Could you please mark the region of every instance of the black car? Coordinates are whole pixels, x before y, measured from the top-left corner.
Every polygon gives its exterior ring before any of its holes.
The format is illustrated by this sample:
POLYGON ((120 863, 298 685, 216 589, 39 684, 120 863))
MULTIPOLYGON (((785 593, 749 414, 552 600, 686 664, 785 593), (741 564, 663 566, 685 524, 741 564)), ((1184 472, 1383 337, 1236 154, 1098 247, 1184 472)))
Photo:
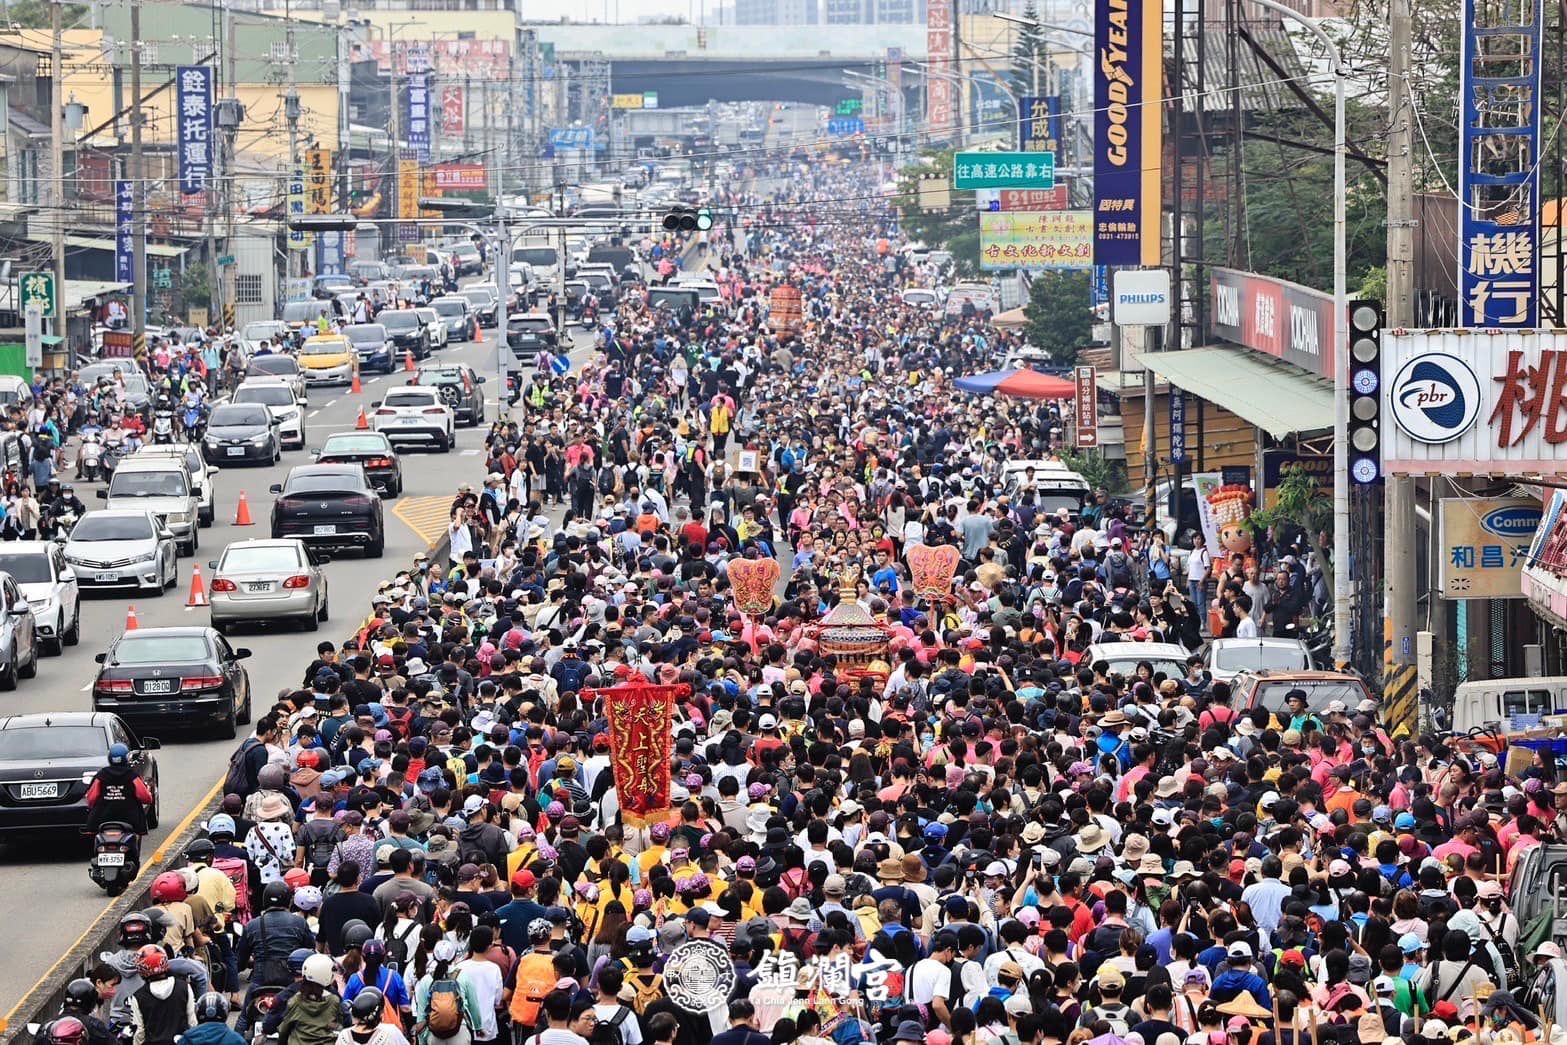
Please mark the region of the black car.
POLYGON ((254 403, 220 403, 212 409, 201 445, 202 455, 209 464, 224 465, 239 463, 271 464, 280 460, 282 448, 277 420, 265 405, 254 403))
POLYGON ((415 379, 415 384, 436 387, 453 411, 456 421, 476 426, 484 420, 484 395, 480 386, 485 383, 485 378, 476 374, 470 366, 459 364, 445 364, 420 368, 415 379))
POLYGON ((355 465, 363 467, 372 485, 388 497, 396 497, 402 492, 403 482, 399 457, 384 433, 370 431, 350 431, 331 434, 315 454, 316 463, 355 465))
POLYGON ((273 484, 269 490, 277 495, 271 512, 271 534, 272 538, 297 537, 312 546, 334 548, 363 548, 369 557, 381 557, 384 551, 384 532, 382 503, 362 466, 346 464, 317 464, 293 468, 283 484, 273 484))
POLYGON ((515 354, 536 354, 538 349, 532 346, 540 343, 552 351, 560 342, 552 317, 543 312, 515 313, 507 318, 507 339, 515 354))
POLYGON ((432 353, 428 333, 414 309, 386 309, 377 314, 376 322, 385 328, 386 334, 392 342, 397 360, 401 361, 406 351, 411 351, 416 359, 425 359, 432 353))
POLYGON ((450 295, 435 298, 428 306, 435 310, 447 327, 448 343, 473 340, 472 316, 472 306, 466 297, 450 295))
POLYGON ((251 655, 249 648, 233 648, 223 636, 209 627, 169 627, 130 630, 117 637, 107 652, 96 655, 100 668, 92 687, 94 710, 116 713, 134 726, 158 722, 172 726, 213 725, 226 740, 235 737, 237 725, 251 720, 251 695, 248 674, 239 662, 251 655))
POLYGON ((112 744, 123 744, 130 750, 132 763, 154 797, 146 812, 150 828, 158 824, 158 766, 151 752, 161 747, 156 739, 139 737, 119 716, 107 713, 67 711, 0 717, 0 834, 42 831, 81 831, 89 820, 85 799, 93 774, 107 765, 108 749, 112 744))

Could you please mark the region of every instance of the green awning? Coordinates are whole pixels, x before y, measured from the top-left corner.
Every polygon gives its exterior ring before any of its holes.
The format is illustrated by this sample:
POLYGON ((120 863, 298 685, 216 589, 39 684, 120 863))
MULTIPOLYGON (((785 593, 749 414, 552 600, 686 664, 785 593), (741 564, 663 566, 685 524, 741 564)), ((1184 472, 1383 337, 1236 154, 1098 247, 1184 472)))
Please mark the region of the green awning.
POLYGON ((1293 434, 1331 430, 1333 426, 1335 406, 1333 391, 1327 382, 1290 365, 1246 349, 1211 347, 1140 355, 1139 361, 1172 385, 1227 410, 1279 440, 1293 434))

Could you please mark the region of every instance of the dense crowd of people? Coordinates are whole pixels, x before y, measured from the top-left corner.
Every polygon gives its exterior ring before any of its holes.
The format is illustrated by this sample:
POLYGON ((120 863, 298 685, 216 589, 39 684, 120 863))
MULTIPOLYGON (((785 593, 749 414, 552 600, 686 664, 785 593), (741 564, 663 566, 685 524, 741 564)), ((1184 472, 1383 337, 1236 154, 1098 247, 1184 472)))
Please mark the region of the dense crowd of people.
POLYGON ((1541 1040, 1567 1023, 1567 962, 1554 942, 1508 910, 1512 868, 1531 847, 1567 836, 1567 787, 1547 758, 1515 778, 1432 737, 1389 736, 1373 702, 1251 710, 1195 662, 1177 678, 1143 665, 1127 677, 1083 656, 1091 643, 1181 642, 1295 623, 1316 598, 1304 535, 1275 534, 1250 568, 1181 558, 1100 497, 1076 513, 1043 513, 1027 478, 1004 480, 1004 463, 1054 453, 1064 421, 1056 405, 957 394, 952 378, 999 364, 1019 342, 974 311, 947 315, 903 304, 897 290, 938 278, 901 251, 895 215, 864 190, 868 166, 793 165, 784 191, 753 205, 742 233, 754 249, 714 246, 707 258, 725 298, 689 317, 649 309, 627 293, 585 363, 533 375, 518 407, 490 428, 485 470, 453 500, 448 561, 420 560, 384 584, 352 639, 322 643, 296 689, 280 696, 234 755, 221 811, 154 888, 155 907, 122 922, 122 950, 72 987, 61 1045, 130 1028, 136 1045, 237 1045, 235 1035, 274 1034, 279 1045, 470 1045, 850 1045, 862 1041, 976 1045, 1244 1045, 1541 1040), (622 811, 603 689, 635 681, 686 686, 672 708, 669 807, 646 817, 622 811), (850 667, 816 624, 848 603, 886 628, 885 663, 850 667), (772 612, 741 615, 728 582, 736 560, 760 556, 782 566, 772 612), (945 599, 916 593, 907 555, 919 546, 956 546, 959 560, 945 599), (785 280, 803 292, 799 324, 774 330, 767 292, 785 280), (824 199, 841 219, 816 222, 824 199))

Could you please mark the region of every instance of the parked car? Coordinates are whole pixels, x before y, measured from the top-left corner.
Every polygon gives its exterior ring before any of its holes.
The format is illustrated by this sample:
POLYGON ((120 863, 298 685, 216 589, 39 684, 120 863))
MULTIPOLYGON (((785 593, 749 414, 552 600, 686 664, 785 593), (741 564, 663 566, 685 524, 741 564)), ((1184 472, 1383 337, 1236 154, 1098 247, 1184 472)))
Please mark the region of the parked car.
POLYGON ((16 408, 24 413, 31 408, 34 398, 30 384, 23 377, 8 375, 0 375, 0 409, 16 408))
POLYGON ((282 451, 278 421, 262 403, 218 403, 212 410, 201 446, 201 452, 206 459, 230 464, 245 463, 273 464, 280 460, 282 451))
POLYGON ((214 487, 213 473, 217 470, 208 465, 198 446, 187 443, 171 444, 145 444, 133 455, 135 459, 149 459, 154 458, 174 460, 184 465, 198 494, 198 523, 209 528, 215 520, 214 487))
POLYGON ((498 289, 492 285, 474 284, 462 288, 459 293, 470 301, 473 311, 482 327, 495 327, 499 325, 500 301, 498 289))
POLYGON ((384 531, 382 503, 361 466, 341 464, 316 464, 292 468, 284 483, 271 485, 270 490, 276 496, 271 515, 271 534, 273 538, 298 537, 312 545, 333 548, 363 548, 369 557, 380 558, 384 551, 384 531))
POLYGON ((125 509, 152 513, 160 525, 170 531, 180 543, 183 554, 193 554, 199 546, 199 498, 183 463, 157 458, 140 458, 134 455, 120 463, 111 475, 107 489, 98 489, 97 494, 110 510, 125 509))
POLYGON ((472 340, 472 311, 471 304, 466 297, 456 296, 443 296, 433 300, 430 305, 441 317, 447 328, 448 342, 465 341, 472 340))
POLYGON ((94 775, 107 764, 109 747, 120 743, 130 750, 130 762, 153 796, 146 810, 148 826, 155 829, 159 820, 159 769, 153 753, 161 747, 157 738, 139 736, 122 718, 109 712, 53 711, 0 718, 0 832, 8 835, 56 831, 68 836, 78 835, 88 822, 87 793, 94 775))
POLYGON ((216 726, 219 737, 230 740, 237 734, 237 725, 249 723, 252 709, 249 678, 241 662, 251 656, 250 649, 232 647, 220 633, 209 627, 168 627, 130 630, 115 638, 107 651, 95 655, 100 666, 92 687, 94 711, 115 713, 138 729, 153 724, 180 727, 200 725, 216 726))
POLYGON ((303 449, 306 439, 305 404, 295 384, 277 379, 251 379, 241 382, 229 400, 237 404, 263 405, 277 422, 279 440, 284 448, 303 449))
POLYGON ((229 544, 219 559, 208 562, 212 578, 209 588, 211 623, 222 634, 235 624, 280 620, 298 621, 308 631, 315 631, 329 616, 328 585, 320 564, 331 560, 325 552, 311 550, 298 538, 278 540, 245 540, 229 544))
MULTIPOLYGON (((365 327, 344 327, 344 335, 320 335, 307 338, 300 347, 297 359, 304 372, 306 386, 327 385, 348 385, 352 381, 356 365, 356 353, 362 344, 345 335, 352 330, 364 331, 365 327)), ((384 345, 386 332, 378 325, 372 325, 380 335, 384 345)))
POLYGON ((148 510, 104 510, 90 512, 76 523, 65 542, 64 558, 76 576, 78 585, 82 590, 129 587, 158 594, 177 583, 177 556, 176 537, 148 510))
POLYGON ((301 404, 308 403, 307 389, 302 368, 293 356, 273 353, 252 357, 246 364, 245 379, 264 378, 276 378, 287 382, 294 390, 296 400, 301 404))
POLYGON ((426 327, 414 309, 387 309, 377 315, 377 325, 383 327, 391 346, 394 365, 400 365, 406 353, 411 352, 416 360, 427 358, 432 350, 426 327))
POLYGON ((315 455, 318 464, 356 464, 363 467, 372 485, 387 497, 397 497, 403 490, 403 481, 400 460, 390 441, 383 432, 372 431, 348 431, 329 435, 315 455))
POLYGON ((1242 672, 1256 673, 1280 671, 1302 671, 1311 668, 1310 650, 1301 639, 1260 637, 1251 639, 1233 638, 1220 638, 1212 640, 1204 651, 1205 666, 1213 679, 1229 681, 1242 672))
POLYGON ((0 544, 0 570, 12 578, 31 608, 39 643, 43 652, 53 655, 61 654, 65 645, 76 645, 80 640, 80 620, 79 588, 74 570, 66 563, 63 546, 56 541, 13 541, 0 544))
POLYGON ((377 401, 371 421, 373 429, 387 435, 394 445, 406 442, 428 444, 441 453, 449 452, 455 440, 455 414, 435 389, 427 387, 403 386, 390 389, 383 400, 377 401))
POLYGON ((415 381, 416 385, 436 388, 448 406, 454 411, 457 420, 473 426, 483 422, 485 415, 483 384, 486 378, 475 373, 472 367, 465 364, 445 364, 421 368, 416 375, 415 381))

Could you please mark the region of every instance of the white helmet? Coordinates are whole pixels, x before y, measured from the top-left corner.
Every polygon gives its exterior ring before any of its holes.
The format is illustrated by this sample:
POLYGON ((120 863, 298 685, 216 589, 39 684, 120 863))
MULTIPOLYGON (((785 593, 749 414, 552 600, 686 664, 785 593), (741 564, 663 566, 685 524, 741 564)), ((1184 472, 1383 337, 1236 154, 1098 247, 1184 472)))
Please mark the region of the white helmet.
POLYGON ((322 954, 314 954, 305 959, 301 972, 303 979, 308 982, 313 983, 324 988, 332 986, 335 970, 335 962, 330 956, 322 954))

